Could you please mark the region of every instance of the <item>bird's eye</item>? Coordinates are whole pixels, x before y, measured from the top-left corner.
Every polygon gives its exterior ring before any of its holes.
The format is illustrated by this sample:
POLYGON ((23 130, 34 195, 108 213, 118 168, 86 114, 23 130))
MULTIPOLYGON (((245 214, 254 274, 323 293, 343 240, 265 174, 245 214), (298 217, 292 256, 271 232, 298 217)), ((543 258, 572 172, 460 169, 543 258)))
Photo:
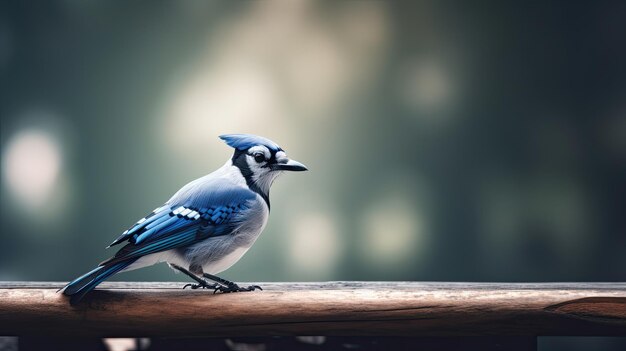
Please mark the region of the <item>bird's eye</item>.
POLYGON ((261 163, 261 162, 265 161, 265 156, 262 154, 258 153, 254 155, 254 158, 257 163, 261 163))

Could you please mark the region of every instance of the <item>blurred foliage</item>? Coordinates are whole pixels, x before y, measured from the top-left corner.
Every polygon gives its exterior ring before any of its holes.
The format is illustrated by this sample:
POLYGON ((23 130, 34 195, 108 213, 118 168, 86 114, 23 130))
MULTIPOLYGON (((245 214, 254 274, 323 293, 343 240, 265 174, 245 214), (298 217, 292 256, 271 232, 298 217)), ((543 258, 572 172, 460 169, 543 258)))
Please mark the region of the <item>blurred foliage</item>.
MULTIPOLYGON (((0 280, 69 280, 114 253, 103 249, 125 228, 170 197, 183 184, 219 167, 232 152, 216 138, 221 133, 244 132, 262 135, 277 141, 292 157, 308 165, 309 173, 284 175, 273 187, 271 220, 252 250, 223 276, 239 281, 328 280, 601 281, 623 280, 626 275, 625 169, 626 153, 626 39, 624 2, 561 3, 557 2, 443 1, 380 2, 280 1, 244 2, 160 1, 146 2, 69 1, 3 1, 0 5, 0 145, 2 153, 0 280)), ((117 276, 124 280, 184 280, 161 265, 117 276)))

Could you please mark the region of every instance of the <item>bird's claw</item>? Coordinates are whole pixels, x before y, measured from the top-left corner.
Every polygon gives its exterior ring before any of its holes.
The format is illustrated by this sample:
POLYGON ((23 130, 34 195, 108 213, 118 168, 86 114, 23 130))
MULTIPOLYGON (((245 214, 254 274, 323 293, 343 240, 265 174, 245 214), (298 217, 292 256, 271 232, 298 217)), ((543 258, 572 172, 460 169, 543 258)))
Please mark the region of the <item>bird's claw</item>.
POLYGON ((263 290, 260 286, 256 285, 252 285, 247 287, 241 287, 236 284, 233 283, 232 285, 224 286, 220 285, 214 288, 214 294, 218 292, 218 291, 222 293, 242 292, 247 291, 253 291, 257 289, 259 290, 263 290))
POLYGON ((192 284, 193 283, 188 283, 183 286, 183 289, 185 289, 188 287, 189 287, 194 290, 197 289, 201 288, 204 289, 216 289, 218 286, 218 284, 210 284, 206 283, 202 284, 198 283, 192 284))

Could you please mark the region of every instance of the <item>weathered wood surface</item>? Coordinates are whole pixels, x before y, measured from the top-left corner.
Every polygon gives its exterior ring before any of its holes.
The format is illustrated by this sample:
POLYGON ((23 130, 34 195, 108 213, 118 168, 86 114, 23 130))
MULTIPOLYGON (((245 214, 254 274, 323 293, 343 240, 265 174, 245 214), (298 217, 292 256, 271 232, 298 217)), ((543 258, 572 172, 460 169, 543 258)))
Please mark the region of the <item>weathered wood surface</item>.
POLYGON ((206 290, 181 290, 182 283, 104 283, 77 306, 70 306, 67 298, 56 291, 63 283, 0 282, 0 335, 38 336, 186 336, 353 335, 439 336, 506 335, 530 336, 553 335, 626 335, 626 283, 454 283, 376 282, 281 283, 261 283, 263 291, 229 294, 214 294, 206 290))

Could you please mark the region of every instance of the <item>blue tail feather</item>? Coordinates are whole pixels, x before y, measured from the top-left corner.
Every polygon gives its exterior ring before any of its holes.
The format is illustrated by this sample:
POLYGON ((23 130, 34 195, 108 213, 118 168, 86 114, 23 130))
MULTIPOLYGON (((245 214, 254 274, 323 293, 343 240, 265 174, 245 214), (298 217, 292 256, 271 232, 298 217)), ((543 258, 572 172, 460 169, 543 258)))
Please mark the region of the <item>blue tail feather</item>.
POLYGON ((63 293, 66 295, 71 296, 71 303, 73 304, 79 301, 89 292, 109 277, 114 274, 119 272, 137 260, 135 259, 128 260, 108 265, 99 266, 82 276, 72 281, 64 288, 63 293))
POLYGON ((75 279, 66 285, 62 290, 65 295, 72 295, 74 294, 92 280, 93 280, 104 267, 105 266, 99 266, 87 273, 75 279))

